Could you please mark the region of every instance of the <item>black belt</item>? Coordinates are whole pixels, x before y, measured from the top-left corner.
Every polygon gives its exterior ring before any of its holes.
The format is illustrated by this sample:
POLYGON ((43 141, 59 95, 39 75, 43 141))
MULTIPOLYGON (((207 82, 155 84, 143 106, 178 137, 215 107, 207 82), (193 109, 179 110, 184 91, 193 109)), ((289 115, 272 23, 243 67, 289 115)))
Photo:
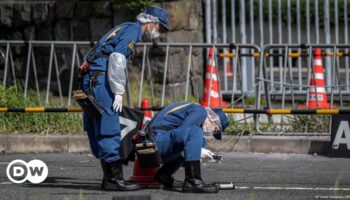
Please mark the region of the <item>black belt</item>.
POLYGON ((168 131, 174 129, 173 127, 165 126, 155 126, 157 127, 152 127, 152 130, 157 130, 168 131))
POLYGON ((98 82, 97 77, 97 76, 106 74, 106 72, 104 71, 89 71, 90 79, 89 88, 90 90, 95 87, 98 82))
POLYGON ((95 77, 100 75, 104 75, 107 73, 104 71, 91 71, 89 72, 90 76, 95 77))

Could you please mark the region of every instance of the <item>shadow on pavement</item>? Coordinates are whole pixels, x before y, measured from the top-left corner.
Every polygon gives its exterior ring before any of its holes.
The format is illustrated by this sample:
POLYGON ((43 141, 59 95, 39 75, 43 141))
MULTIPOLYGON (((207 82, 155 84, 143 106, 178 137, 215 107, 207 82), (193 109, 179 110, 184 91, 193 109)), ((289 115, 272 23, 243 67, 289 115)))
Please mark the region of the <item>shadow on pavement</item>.
MULTIPOLYGON (((61 188, 65 189, 82 190, 89 190, 99 192, 101 192, 100 180, 96 179, 79 179, 64 177, 48 177, 43 183, 37 184, 24 184, 23 187, 44 188, 61 188)), ((165 191, 170 192, 182 193, 181 188, 177 189, 170 189, 159 187, 144 187, 139 191, 146 190, 161 190, 165 191)))
POLYGON ((60 188, 67 189, 86 190, 91 190, 100 191, 100 185, 99 180, 95 179, 91 180, 86 180, 63 177, 48 177, 43 183, 37 184, 28 184, 22 185, 26 187, 45 188, 60 188))

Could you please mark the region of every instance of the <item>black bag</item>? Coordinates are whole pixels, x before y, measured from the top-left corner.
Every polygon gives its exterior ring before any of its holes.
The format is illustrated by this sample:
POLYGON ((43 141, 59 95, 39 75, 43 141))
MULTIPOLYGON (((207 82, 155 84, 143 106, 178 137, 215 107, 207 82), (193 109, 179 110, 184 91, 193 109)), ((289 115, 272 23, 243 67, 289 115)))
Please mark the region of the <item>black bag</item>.
POLYGON ((136 152, 140 167, 145 168, 155 168, 160 166, 161 162, 161 160, 158 149, 157 149, 155 144, 152 142, 146 142, 142 143, 136 144, 136 152))
POLYGON ((99 117, 104 113, 104 109, 103 108, 96 100, 93 95, 87 94, 85 93, 81 90, 76 90, 78 91, 74 91, 73 99, 77 101, 77 102, 84 112, 85 112, 91 117, 99 117))

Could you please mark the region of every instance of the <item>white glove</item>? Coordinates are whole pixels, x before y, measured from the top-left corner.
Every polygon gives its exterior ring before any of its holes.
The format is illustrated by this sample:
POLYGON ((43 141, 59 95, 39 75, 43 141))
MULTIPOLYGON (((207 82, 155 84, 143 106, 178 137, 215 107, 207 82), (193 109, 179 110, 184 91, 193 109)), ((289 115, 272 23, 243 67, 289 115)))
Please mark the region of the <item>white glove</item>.
POLYGON ((211 151, 207 149, 203 148, 201 150, 201 157, 202 159, 207 158, 211 158, 209 159, 214 160, 213 157, 213 155, 216 155, 211 151))
POLYGON ((117 95, 113 96, 115 97, 113 104, 113 109, 117 112, 121 112, 122 110, 122 99, 123 99, 122 95, 117 95))

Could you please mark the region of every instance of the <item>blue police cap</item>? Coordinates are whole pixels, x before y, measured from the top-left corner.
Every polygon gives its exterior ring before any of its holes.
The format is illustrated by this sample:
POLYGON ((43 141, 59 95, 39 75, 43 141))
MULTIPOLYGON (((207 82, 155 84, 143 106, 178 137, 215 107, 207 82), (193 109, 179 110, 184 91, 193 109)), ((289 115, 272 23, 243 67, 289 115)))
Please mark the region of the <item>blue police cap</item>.
MULTIPOLYGON (((222 133, 223 133, 224 130, 228 127, 229 123, 228 119, 224 112, 223 113, 222 109, 213 109, 213 110, 219 117, 221 123, 222 133)), ((218 134, 214 134, 215 139, 221 140, 220 139, 222 138, 222 134, 218 134)))
POLYGON ((167 11, 166 10, 156 6, 150 6, 152 7, 148 7, 145 11, 145 14, 148 14, 158 18, 160 22, 161 25, 167 30, 169 30, 168 25, 168 17, 169 15, 167 11))

